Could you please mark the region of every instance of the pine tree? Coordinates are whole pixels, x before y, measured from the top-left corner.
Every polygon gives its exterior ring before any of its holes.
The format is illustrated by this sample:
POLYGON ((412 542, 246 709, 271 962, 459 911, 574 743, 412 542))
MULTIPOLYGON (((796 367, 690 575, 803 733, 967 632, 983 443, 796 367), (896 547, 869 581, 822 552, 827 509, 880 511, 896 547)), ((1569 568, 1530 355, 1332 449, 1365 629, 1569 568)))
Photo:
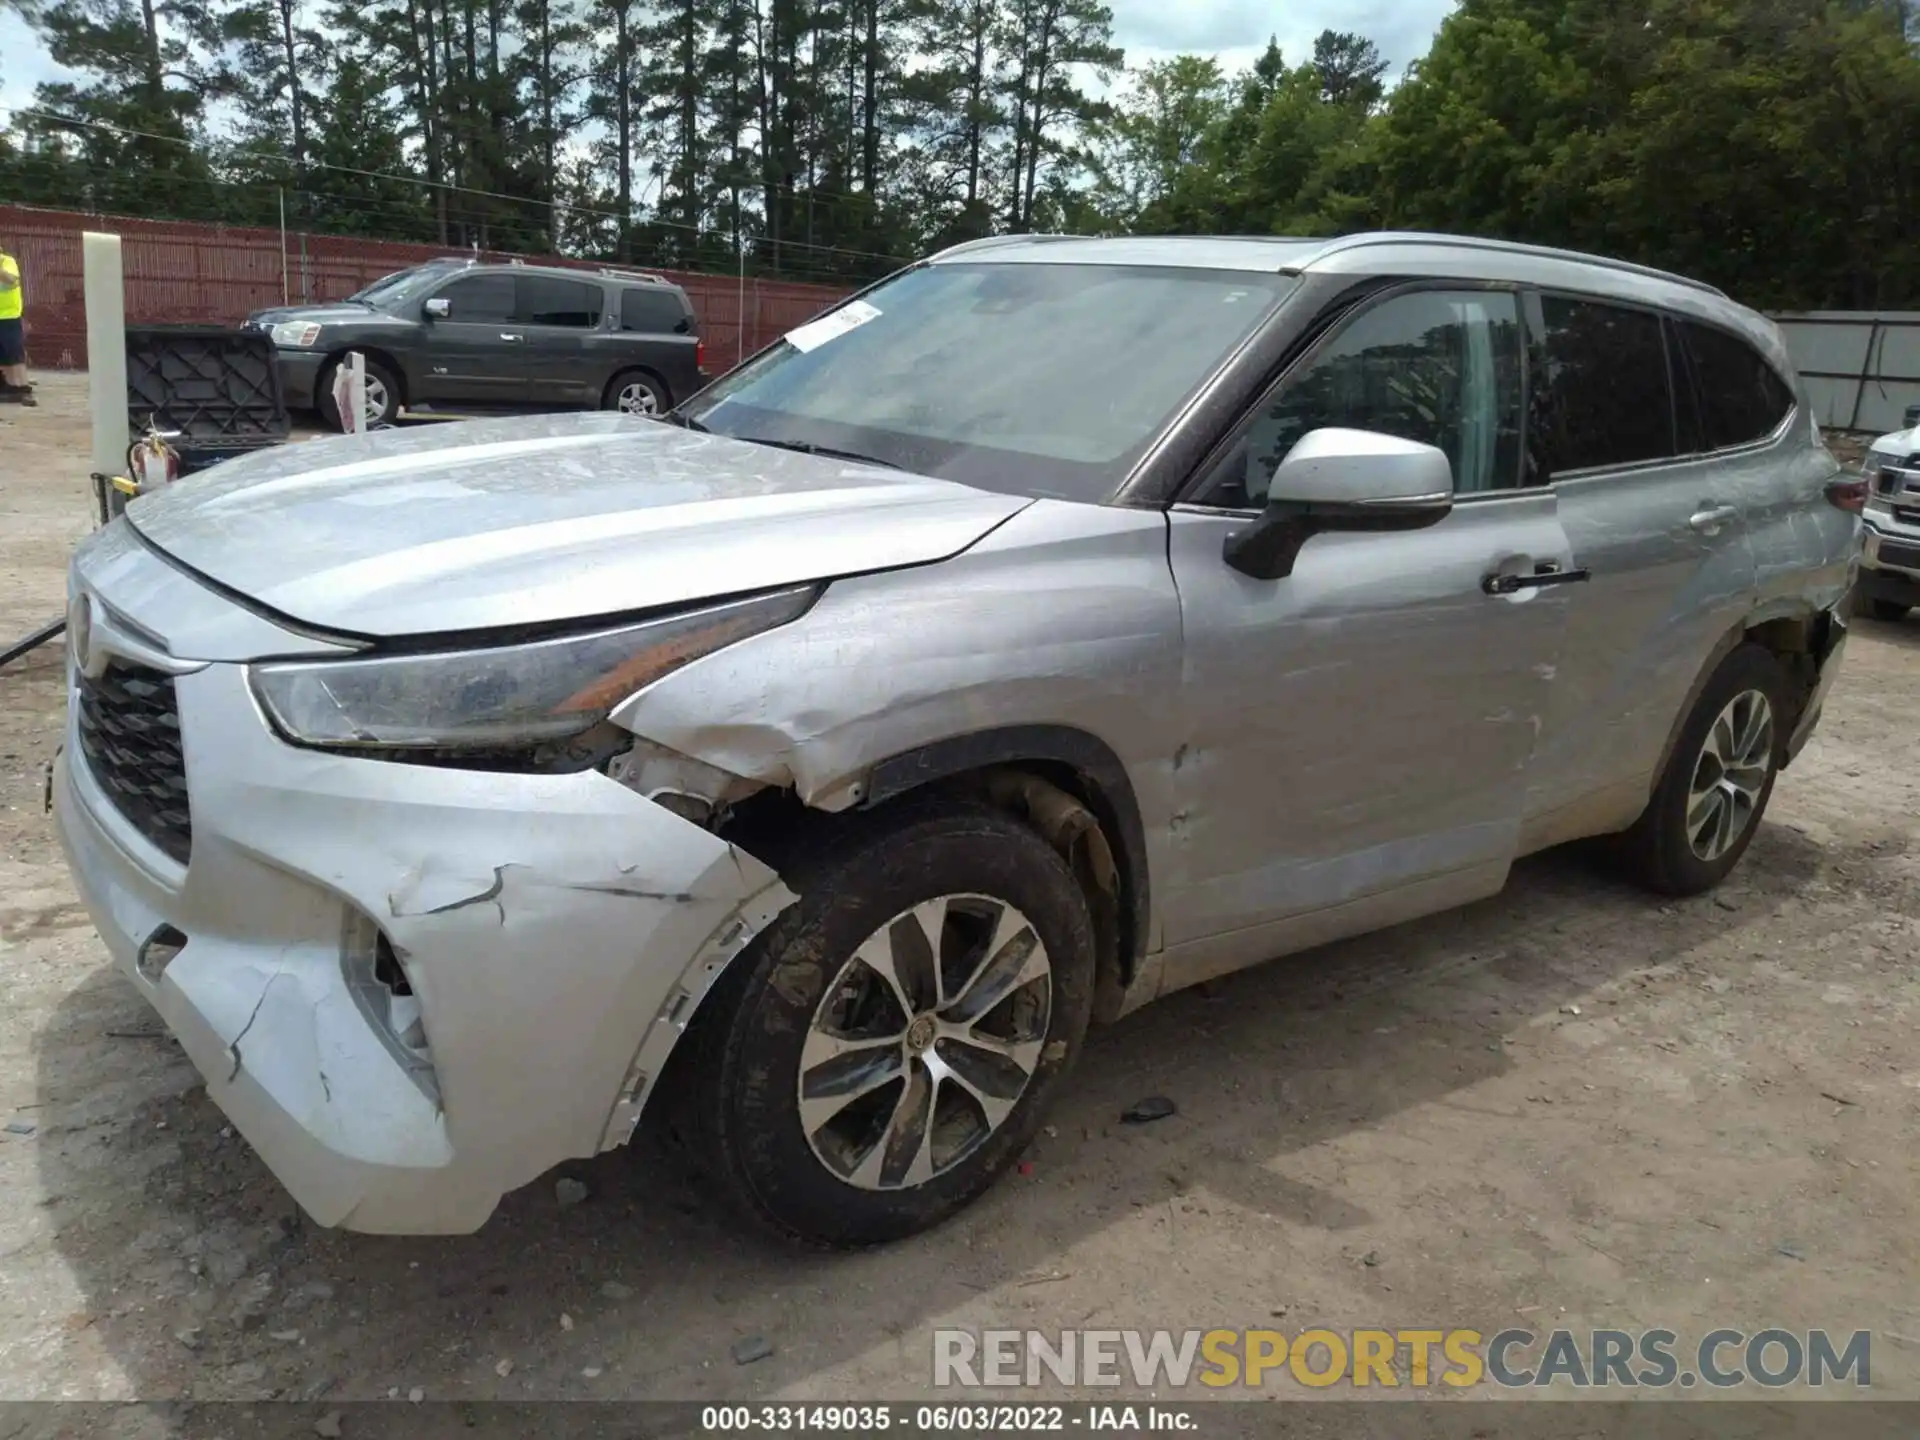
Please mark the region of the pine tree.
POLYGON ((75 190, 89 208, 135 214, 186 213, 218 219, 219 197, 207 151, 202 147, 205 98, 221 93, 226 74, 217 60, 219 24, 203 0, 53 0, 26 13, 57 63, 86 73, 88 80, 40 85, 36 93, 37 106, 87 123, 69 127, 35 116, 22 129, 43 138, 65 131, 58 150, 80 168, 75 190))
POLYGON ((1075 68, 1090 67, 1106 79, 1123 64, 1123 52, 1112 44, 1112 11, 1097 0, 1011 0, 1006 19, 1008 49, 1015 58, 1008 89, 1014 119, 1006 217, 1008 229, 1018 232, 1032 229, 1034 202, 1041 176, 1055 160, 1072 152, 1062 133, 1103 114, 1105 105, 1090 98, 1079 85, 1075 68))

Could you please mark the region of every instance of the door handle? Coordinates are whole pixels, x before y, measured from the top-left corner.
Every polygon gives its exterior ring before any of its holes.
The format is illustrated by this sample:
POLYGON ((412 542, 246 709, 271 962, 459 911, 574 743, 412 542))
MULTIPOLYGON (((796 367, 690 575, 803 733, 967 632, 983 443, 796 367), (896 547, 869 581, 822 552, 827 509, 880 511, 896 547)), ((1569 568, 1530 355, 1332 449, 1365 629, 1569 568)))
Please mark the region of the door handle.
POLYGON ((1483 577, 1482 588, 1486 594, 1494 596, 1508 596, 1527 590, 1590 581, 1591 571, 1584 568, 1565 570, 1543 566, 1531 574, 1504 572, 1491 573, 1483 577))
POLYGON ((1735 506, 1708 503, 1690 517, 1688 523, 1691 528, 1700 533, 1707 535, 1714 535, 1726 524, 1737 518, 1739 512, 1735 506))
POLYGON ((524 335, 519 333, 505 332, 501 332, 499 338, 505 342, 520 342, 524 341, 524 335))

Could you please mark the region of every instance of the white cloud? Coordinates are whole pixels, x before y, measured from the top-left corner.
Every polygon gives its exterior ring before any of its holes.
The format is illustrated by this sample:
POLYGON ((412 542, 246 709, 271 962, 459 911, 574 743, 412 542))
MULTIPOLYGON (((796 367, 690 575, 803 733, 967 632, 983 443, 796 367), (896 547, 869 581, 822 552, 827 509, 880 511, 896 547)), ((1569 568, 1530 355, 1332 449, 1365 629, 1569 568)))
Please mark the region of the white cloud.
POLYGON ((1289 64, 1297 64, 1310 57, 1314 36, 1327 29, 1357 33, 1374 41, 1396 72, 1425 53, 1439 24, 1454 7, 1454 0, 1298 0, 1281 10, 1266 0, 1190 0, 1169 4, 1162 0, 1112 0, 1117 40, 1125 47, 1130 64, 1185 51, 1216 54, 1226 70, 1244 67, 1263 51, 1269 38, 1277 40, 1289 64))

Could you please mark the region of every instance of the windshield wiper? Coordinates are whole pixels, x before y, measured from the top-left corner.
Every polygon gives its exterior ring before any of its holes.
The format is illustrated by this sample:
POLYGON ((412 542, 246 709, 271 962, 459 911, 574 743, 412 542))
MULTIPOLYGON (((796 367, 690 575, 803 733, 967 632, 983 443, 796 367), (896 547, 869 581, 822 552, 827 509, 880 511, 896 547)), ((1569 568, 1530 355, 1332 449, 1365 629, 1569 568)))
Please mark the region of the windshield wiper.
POLYGON ((705 434, 712 433, 705 423, 695 418, 673 411, 658 417, 666 422, 694 432, 705 434))
POLYGON ((854 451, 819 445, 805 441, 777 439, 746 435, 732 436, 747 443, 758 444, 826 458, 835 458, 900 471, 905 468, 892 462, 854 451))

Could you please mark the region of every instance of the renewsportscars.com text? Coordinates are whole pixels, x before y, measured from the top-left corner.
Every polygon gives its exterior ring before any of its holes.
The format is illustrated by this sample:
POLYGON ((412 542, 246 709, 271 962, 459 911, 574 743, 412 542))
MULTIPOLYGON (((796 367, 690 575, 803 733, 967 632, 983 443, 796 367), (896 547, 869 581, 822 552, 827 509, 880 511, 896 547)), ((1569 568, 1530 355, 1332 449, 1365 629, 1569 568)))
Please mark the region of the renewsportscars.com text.
POLYGON ((937 1388, 1060 1385, 1072 1388, 1131 1385, 1140 1389, 1262 1387, 1278 1382, 1321 1388, 1336 1386, 1399 1388, 1498 1386, 1505 1388, 1766 1388, 1872 1385, 1870 1332, 1715 1329, 1690 1342, 1671 1330, 1502 1330, 1489 1335, 1471 1328, 1313 1330, 1289 1334, 1274 1330, 935 1330, 933 1338, 933 1383, 937 1388))

